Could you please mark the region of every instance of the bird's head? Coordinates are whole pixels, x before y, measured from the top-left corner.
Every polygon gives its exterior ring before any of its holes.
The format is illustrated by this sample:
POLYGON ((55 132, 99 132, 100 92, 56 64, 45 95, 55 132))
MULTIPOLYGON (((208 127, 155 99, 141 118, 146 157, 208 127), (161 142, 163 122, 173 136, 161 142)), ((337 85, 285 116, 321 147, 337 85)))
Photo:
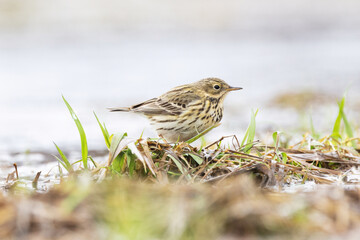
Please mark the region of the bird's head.
POLYGON ((221 98, 231 91, 240 90, 243 88, 239 87, 232 87, 224 81, 218 78, 207 78, 199 81, 195 83, 200 90, 204 91, 205 94, 211 97, 217 98, 221 98))

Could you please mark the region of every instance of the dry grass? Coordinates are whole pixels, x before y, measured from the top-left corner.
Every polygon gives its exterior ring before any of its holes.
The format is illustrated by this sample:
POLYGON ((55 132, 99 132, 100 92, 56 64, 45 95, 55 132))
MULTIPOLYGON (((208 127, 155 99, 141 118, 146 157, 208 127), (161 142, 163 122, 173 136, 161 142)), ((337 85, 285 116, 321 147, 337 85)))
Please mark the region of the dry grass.
MULTIPOLYGON (((303 140, 296 144, 287 148, 277 146, 262 146, 257 142, 250 143, 254 147, 247 153, 243 152, 246 146, 241 146, 234 135, 228 137, 233 145, 225 147, 220 144, 224 137, 200 150, 186 143, 170 144, 164 142, 139 140, 131 143, 132 155, 123 154, 120 158, 114 158, 111 153, 106 167, 103 166, 93 169, 94 177, 102 179, 106 176, 117 174, 139 178, 150 182, 167 183, 174 180, 179 183, 212 182, 245 173, 254 173, 258 177, 262 187, 270 187, 275 186, 282 187, 284 183, 288 183, 295 178, 304 180, 314 180, 318 183, 333 183, 332 179, 341 180, 346 176, 346 172, 353 167, 357 167, 360 163, 360 154, 352 148, 336 142, 332 137, 326 137, 316 141, 306 134, 303 140), (132 175, 130 166, 135 166, 132 175)), ((129 151, 125 143, 121 151, 129 151)))
POLYGON ((266 238, 271 236, 277 239, 298 239, 322 237, 329 235, 336 236, 349 236, 353 230, 358 233, 360 225, 360 190, 345 190, 339 186, 327 187, 311 193, 293 194, 275 192, 258 188, 250 177, 239 176, 212 184, 154 184, 141 181, 134 181, 127 178, 111 178, 95 184, 90 175, 82 174, 71 178, 44 194, 36 194, 25 196, 0 197, 0 239, 19 239, 24 236, 28 239, 60 239, 210 239, 266 238))

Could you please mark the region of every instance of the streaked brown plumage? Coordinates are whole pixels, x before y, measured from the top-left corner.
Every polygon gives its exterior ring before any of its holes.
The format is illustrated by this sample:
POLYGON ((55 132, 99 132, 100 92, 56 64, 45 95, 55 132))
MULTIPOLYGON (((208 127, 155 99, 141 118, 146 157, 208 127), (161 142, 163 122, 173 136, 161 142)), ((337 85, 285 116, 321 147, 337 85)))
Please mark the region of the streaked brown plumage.
POLYGON ((228 92, 243 89, 236 87, 231 87, 224 81, 218 78, 207 78, 197 82, 176 87, 164 94, 160 96, 130 107, 110 108, 111 111, 120 111, 140 113, 147 117, 155 128, 159 135, 161 135, 167 140, 171 142, 181 141, 185 141, 195 136, 199 133, 211 127, 222 120, 223 113, 223 101, 228 92))

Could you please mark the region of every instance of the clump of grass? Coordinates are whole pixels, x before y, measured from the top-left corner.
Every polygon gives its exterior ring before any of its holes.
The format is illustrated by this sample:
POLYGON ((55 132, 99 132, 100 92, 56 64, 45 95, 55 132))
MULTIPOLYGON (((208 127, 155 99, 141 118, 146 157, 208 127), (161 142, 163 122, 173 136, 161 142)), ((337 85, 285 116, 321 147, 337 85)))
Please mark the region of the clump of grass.
MULTIPOLYGON (((358 165, 360 161, 359 155, 354 149, 356 145, 352 129, 344 111, 345 97, 339 103, 339 113, 334 125, 331 135, 316 140, 306 133, 303 140, 292 146, 283 147, 280 140, 281 132, 273 132, 273 146, 262 146, 255 140, 256 126, 256 117, 258 110, 252 112, 250 122, 240 145, 236 136, 223 137, 217 141, 207 145, 203 142, 200 148, 189 145, 197 140, 217 125, 203 132, 186 142, 178 142, 174 144, 170 144, 160 138, 146 140, 141 138, 137 139, 129 138, 126 133, 119 133, 110 135, 104 123, 100 122, 98 116, 94 114, 105 140, 105 144, 109 151, 108 163, 100 165, 94 162, 93 174, 95 178, 102 179, 113 176, 125 176, 145 179, 154 182, 166 182, 173 180, 180 182, 205 182, 215 178, 226 178, 244 170, 254 169, 261 170, 267 181, 264 185, 272 186, 281 183, 290 176, 305 179, 312 179, 318 182, 329 182, 320 174, 340 175, 342 170, 358 165), (222 141, 226 138, 231 138, 233 146, 223 146, 222 141), (266 168, 258 168, 256 164, 263 164, 266 168), (345 127, 341 126, 342 121, 345 127), (281 169, 281 173, 277 172, 281 169)), ((82 162, 84 170, 87 170, 87 158, 92 159, 88 154, 85 132, 77 116, 67 101, 63 98, 66 105, 78 129, 81 138, 82 162)), ((55 144, 60 155, 59 162, 64 169, 70 173, 74 172, 73 163, 71 164, 59 147, 55 144)))
MULTIPOLYGON (((96 164, 88 153, 88 148, 86 135, 83 127, 80 121, 75 112, 70 105, 66 100, 64 96, 62 96, 64 102, 68 109, 73 120, 77 127, 80 137, 81 142, 81 146, 82 160, 81 158, 82 165, 85 170, 88 170, 88 159, 90 159, 94 165, 95 166, 97 165, 96 164)), ((61 149, 54 143, 55 146, 60 156, 60 158, 56 156, 55 156, 58 161, 61 165, 67 172, 71 173, 74 171, 73 166, 75 164, 79 162, 80 161, 77 161, 73 163, 71 163, 61 149)), ((60 172, 62 172, 61 169, 60 172)))

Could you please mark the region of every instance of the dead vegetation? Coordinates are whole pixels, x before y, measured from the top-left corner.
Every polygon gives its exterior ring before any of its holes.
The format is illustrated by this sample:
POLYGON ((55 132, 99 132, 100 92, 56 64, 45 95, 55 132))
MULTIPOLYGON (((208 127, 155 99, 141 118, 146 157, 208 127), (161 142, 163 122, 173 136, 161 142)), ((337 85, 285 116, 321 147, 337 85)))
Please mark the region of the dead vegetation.
MULTIPOLYGON (((347 174, 360 163, 359 153, 344 145, 333 146, 333 138, 328 137, 315 141, 307 134, 302 141, 289 148, 262 146, 257 142, 252 142, 249 151, 245 152, 246 146, 239 144, 235 136, 228 137, 232 146, 224 147, 221 139, 200 149, 193 147, 187 143, 169 144, 163 141, 145 140, 127 140, 122 137, 114 156, 110 153, 108 161, 103 165, 99 164, 86 170, 81 167, 70 172, 67 177, 63 176, 62 183, 53 187, 50 191, 44 194, 35 193, 25 194, 17 188, 16 170, 12 175, 6 190, 8 197, 0 196, 0 239, 49 239, 95 239, 236 239, 240 237, 255 238, 298 239, 324 237, 330 234, 341 237, 359 234, 360 220, 360 188, 343 188, 348 184, 359 184, 358 180, 354 182, 347 178, 347 174), (293 194, 277 191, 294 181, 326 183, 315 192, 293 194)), ((34 182, 40 177, 38 172, 34 182)))
POLYGON ((173 180, 184 183, 207 182, 215 182, 245 173, 253 173, 264 188, 276 186, 281 189, 285 183, 290 183, 293 179, 313 180, 319 183, 333 183, 340 180, 346 185, 346 176, 349 170, 357 167, 360 163, 360 154, 352 148, 341 144, 335 146, 333 137, 326 137, 316 141, 309 135, 305 135, 303 140, 296 144, 287 148, 277 146, 263 146, 256 142, 252 142, 246 145, 241 145, 235 136, 224 137, 219 140, 200 149, 193 147, 187 143, 169 144, 165 142, 138 140, 130 143, 125 141, 126 144, 115 151, 123 153, 115 157, 110 153, 108 162, 105 168, 101 166, 94 169, 95 176, 102 179, 107 175, 119 174, 148 180, 152 182, 167 183, 173 180), (231 139, 231 146, 224 147, 221 143, 226 138, 231 139), (245 152, 247 145, 252 147, 245 152))

